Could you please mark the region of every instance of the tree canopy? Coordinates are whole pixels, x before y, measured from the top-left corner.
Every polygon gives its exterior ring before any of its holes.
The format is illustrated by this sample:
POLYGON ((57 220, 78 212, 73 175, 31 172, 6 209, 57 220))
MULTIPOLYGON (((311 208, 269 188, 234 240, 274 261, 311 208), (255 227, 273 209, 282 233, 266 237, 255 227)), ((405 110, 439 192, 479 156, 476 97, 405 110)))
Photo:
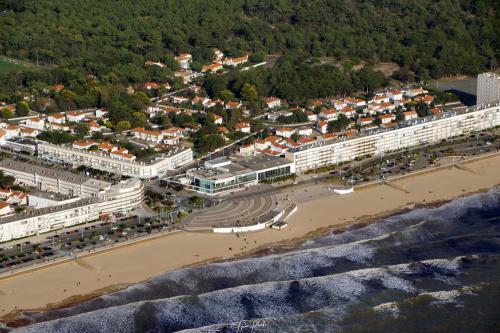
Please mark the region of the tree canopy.
POLYGON ((183 52, 192 52, 194 63, 209 62, 214 58, 210 48, 217 47, 229 55, 255 53, 255 61, 262 60, 262 54, 282 54, 289 52, 317 57, 333 57, 339 60, 358 58, 368 61, 392 61, 409 68, 419 75, 437 76, 460 73, 474 73, 490 65, 497 65, 500 58, 500 19, 496 0, 417 1, 399 0, 342 1, 338 0, 279 1, 259 0, 198 0, 184 1, 180 0, 120 1, 120 5, 111 0, 1 0, 0 9, 8 11, 0 19, 0 54, 73 69, 86 75, 91 74, 106 82, 135 82, 151 78, 163 79, 173 69, 172 55, 183 52), (144 60, 164 61, 168 66, 164 69, 151 65, 144 71, 144 60))

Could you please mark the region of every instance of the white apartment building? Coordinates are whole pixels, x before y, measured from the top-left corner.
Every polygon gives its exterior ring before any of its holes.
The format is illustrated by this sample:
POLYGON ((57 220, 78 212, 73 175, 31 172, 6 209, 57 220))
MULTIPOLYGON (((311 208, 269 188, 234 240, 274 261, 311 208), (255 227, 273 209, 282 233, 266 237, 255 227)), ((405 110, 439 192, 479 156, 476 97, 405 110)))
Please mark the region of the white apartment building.
POLYGON ((142 182, 136 179, 128 179, 110 187, 101 197, 97 197, 83 198, 77 201, 57 206, 43 208, 32 211, 27 211, 2 218, 0 218, 0 242, 10 241, 10 240, 39 234, 96 220, 106 214, 117 212, 125 214, 137 209, 142 203, 144 195, 144 188, 142 182))
POLYGON ((484 73, 478 75, 477 84, 477 102, 476 104, 480 106, 493 105, 500 102, 500 74, 494 73, 484 73))
POLYGON ((84 198, 101 196, 111 188, 111 183, 91 178, 65 171, 51 169, 27 163, 20 162, 15 160, 8 159, 0 161, 0 169, 5 175, 9 175, 16 178, 16 182, 43 191, 57 193, 72 196, 76 196, 84 198))
POLYGON ((130 161, 113 158, 104 152, 94 151, 96 152, 75 149, 65 146, 61 146, 44 143, 38 143, 38 155, 40 158, 60 163, 67 163, 76 166, 82 165, 109 172, 142 179, 148 179, 158 177, 163 175, 170 170, 174 170, 192 162, 193 158, 192 150, 189 148, 182 150, 173 150, 169 155, 160 155, 153 160, 148 162, 130 161))
POLYGON ((377 128, 372 131, 366 131, 358 137, 333 139, 321 141, 289 150, 285 153, 285 157, 294 162, 296 172, 303 172, 307 170, 341 162, 353 160, 358 157, 369 155, 375 155, 427 143, 434 142, 468 133, 482 130, 500 125, 500 105, 483 109, 475 108, 467 112, 459 113, 455 111, 448 112, 440 116, 432 116, 425 118, 411 120, 391 129, 385 129, 377 128))

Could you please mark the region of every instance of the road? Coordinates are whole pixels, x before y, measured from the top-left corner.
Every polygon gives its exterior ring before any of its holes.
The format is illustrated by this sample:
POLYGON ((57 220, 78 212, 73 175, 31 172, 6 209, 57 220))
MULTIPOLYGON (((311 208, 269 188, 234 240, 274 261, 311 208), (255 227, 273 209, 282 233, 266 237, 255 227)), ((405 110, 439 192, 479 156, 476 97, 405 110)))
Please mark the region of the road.
POLYGON ((174 223, 174 218, 179 210, 175 210, 169 213, 170 217, 165 216, 161 219, 155 218, 142 218, 135 216, 122 218, 115 221, 100 221, 72 227, 30 238, 31 242, 19 240, 15 242, 4 243, 0 253, 0 273, 9 270, 42 263, 57 258, 77 255, 82 252, 94 250, 108 245, 132 239, 139 239, 154 232, 172 232, 183 225, 174 223))

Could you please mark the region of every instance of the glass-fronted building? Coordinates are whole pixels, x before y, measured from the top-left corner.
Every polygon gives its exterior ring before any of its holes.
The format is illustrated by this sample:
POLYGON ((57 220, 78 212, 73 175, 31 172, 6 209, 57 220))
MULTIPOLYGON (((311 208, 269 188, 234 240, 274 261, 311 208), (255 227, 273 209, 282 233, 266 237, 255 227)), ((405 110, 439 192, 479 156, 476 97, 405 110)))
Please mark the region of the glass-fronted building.
POLYGON ((222 158, 206 162, 203 168, 191 169, 186 172, 186 177, 188 181, 188 188, 198 192, 210 195, 215 195, 254 185, 266 179, 272 179, 289 175, 295 172, 293 163, 286 159, 281 157, 263 155, 263 156, 250 157, 233 161, 226 158, 222 158))

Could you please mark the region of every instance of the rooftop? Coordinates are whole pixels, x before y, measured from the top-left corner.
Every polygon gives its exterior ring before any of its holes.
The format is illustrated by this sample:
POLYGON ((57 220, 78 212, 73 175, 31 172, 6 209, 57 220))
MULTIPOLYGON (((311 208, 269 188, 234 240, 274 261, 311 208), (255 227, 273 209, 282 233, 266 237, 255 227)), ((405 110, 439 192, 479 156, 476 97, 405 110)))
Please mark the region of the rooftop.
POLYGON ((291 161, 285 158, 281 157, 266 155, 256 155, 258 156, 246 157, 248 158, 239 159, 235 162, 252 170, 257 171, 264 170, 270 168, 281 166, 290 165, 291 161))
POLYGON ((4 169, 8 170, 19 171, 27 173, 35 174, 49 178, 58 179, 77 185, 82 185, 99 189, 107 189, 111 184, 108 182, 90 178, 85 176, 65 171, 54 169, 52 169, 32 164, 25 163, 9 159, 0 161, 0 169, 4 169))

